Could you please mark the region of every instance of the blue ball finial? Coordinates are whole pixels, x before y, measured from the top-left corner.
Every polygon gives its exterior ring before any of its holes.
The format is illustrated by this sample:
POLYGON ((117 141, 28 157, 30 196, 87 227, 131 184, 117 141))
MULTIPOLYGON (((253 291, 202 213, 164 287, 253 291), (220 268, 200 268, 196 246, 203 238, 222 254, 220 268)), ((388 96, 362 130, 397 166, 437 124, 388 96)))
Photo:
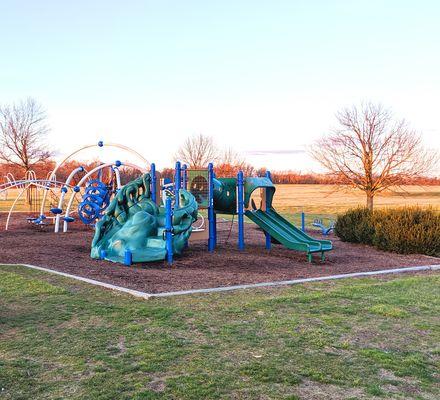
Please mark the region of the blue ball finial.
POLYGON ((99 141, 98 144, 99 147, 103 147, 104 144, 103 141, 99 141))
POLYGON ((64 193, 67 193, 68 190, 67 187, 63 186, 65 187, 62 187, 61 191, 64 193))
POLYGON ((115 166, 118 167, 119 167, 123 164, 122 163, 120 160, 116 160, 115 162, 115 166))
POLYGON ((76 186, 73 188, 74 192, 79 192, 80 191, 80 187, 78 186, 76 186))

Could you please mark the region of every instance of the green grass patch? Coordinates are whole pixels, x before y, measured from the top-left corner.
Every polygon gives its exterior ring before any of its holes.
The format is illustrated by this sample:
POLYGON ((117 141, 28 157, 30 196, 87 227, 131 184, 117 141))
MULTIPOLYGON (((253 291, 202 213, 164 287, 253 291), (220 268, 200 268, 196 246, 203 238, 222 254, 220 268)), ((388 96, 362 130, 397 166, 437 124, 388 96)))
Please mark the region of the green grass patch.
POLYGON ((409 316, 410 314, 404 310, 398 307, 386 305, 387 304, 378 304, 371 307, 370 311, 375 314, 387 317, 398 318, 404 318, 409 316))
POLYGON ((438 366, 440 330, 439 325, 440 306, 438 292, 440 275, 394 277, 389 280, 363 279, 301 285, 284 288, 158 299, 140 300, 64 278, 22 268, 0 266, 0 399, 199 399, 240 398, 244 399, 371 398, 439 398, 438 366))

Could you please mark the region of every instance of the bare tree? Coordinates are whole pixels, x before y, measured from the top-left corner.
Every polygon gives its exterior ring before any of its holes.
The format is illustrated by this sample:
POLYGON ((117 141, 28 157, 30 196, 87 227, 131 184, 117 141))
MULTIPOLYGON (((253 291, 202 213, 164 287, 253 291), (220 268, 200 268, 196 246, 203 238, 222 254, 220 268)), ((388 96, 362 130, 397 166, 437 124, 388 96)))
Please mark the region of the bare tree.
POLYGON ((200 134, 187 138, 178 150, 174 158, 187 164, 192 168, 206 168, 208 163, 217 161, 219 157, 219 151, 214 142, 212 137, 211 137, 200 134))
POLYGON ((357 107, 347 108, 335 114, 340 127, 330 134, 318 140, 311 148, 311 155, 330 172, 339 177, 341 183, 348 184, 365 192, 367 200, 367 207, 372 211, 374 196, 379 193, 394 186, 402 185, 408 180, 429 172, 433 167, 436 161, 436 155, 423 147, 420 135, 410 128, 405 120, 394 120, 391 112, 380 105, 369 103, 357 107))
POLYGON ((26 172, 30 170, 34 165, 47 160, 52 154, 45 142, 46 137, 49 130, 46 121, 47 118, 44 109, 33 98, 29 98, 16 104, 0 106, 0 161, 20 167, 26 172))
POLYGON ((224 150, 221 153, 218 160, 219 164, 227 164, 233 166, 239 166, 239 167, 245 164, 246 163, 245 159, 241 156, 242 155, 233 149, 234 148, 229 147, 224 150))

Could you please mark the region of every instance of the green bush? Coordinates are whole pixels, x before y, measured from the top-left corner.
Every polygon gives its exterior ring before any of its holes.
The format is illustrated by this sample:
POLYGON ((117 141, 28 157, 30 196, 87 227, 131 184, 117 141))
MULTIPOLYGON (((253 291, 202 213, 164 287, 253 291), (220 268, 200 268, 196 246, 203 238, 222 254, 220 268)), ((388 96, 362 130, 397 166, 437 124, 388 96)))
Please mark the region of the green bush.
POLYGON ((405 254, 417 253, 435 256, 440 254, 440 214, 431 209, 424 209, 413 207, 411 208, 393 209, 374 212, 374 230, 373 245, 380 249, 405 254))
POLYGON ((365 208, 356 208, 350 210, 343 214, 338 216, 335 226, 335 232, 342 241, 357 243, 372 244, 373 242, 374 229, 372 221, 372 212, 365 208))
POLYGON ((416 253, 436 256, 440 256, 440 214, 434 210, 429 208, 423 209, 419 207, 408 207, 406 208, 376 210, 372 212, 362 208, 352 209, 343 214, 338 216, 335 228, 335 232, 343 241, 373 245, 382 250, 406 254, 416 253))

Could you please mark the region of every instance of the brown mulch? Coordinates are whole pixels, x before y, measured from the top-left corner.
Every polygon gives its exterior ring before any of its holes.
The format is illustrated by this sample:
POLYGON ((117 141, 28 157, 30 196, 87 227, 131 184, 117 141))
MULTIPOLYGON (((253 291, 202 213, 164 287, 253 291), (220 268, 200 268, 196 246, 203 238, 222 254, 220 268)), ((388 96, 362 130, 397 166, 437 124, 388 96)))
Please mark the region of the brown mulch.
MULTIPOLYGON (((219 223, 218 247, 214 253, 208 253, 206 242, 193 242, 181 257, 176 258, 173 265, 169 266, 164 262, 151 263, 129 267, 109 262, 91 259, 89 255, 93 230, 73 224, 69 233, 54 234, 52 225, 41 229, 26 223, 25 218, 16 216, 11 230, 4 231, 4 216, 0 215, 0 263, 23 263, 41 266, 130 288, 153 293, 182 290, 313 277, 335 274, 377 270, 398 267, 440 264, 440 260, 420 255, 401 255, 382 252, 368 246, 343 243, 334 235, 329 236, 334 245, 334 250, 328 253, 325 263, 321 263, 317 254, 312 264, 307 263, 305 254, 289 250, 280 245, 273 245, 269 252, 264 246, 264 233, 252 224, 246 224, 246 250, 240 251, 236 247, 237 235, 234 225, 228 241, 230 223, 219 223)), ((316 237, 321 237, 320 233, 312 233, 316 237)))

